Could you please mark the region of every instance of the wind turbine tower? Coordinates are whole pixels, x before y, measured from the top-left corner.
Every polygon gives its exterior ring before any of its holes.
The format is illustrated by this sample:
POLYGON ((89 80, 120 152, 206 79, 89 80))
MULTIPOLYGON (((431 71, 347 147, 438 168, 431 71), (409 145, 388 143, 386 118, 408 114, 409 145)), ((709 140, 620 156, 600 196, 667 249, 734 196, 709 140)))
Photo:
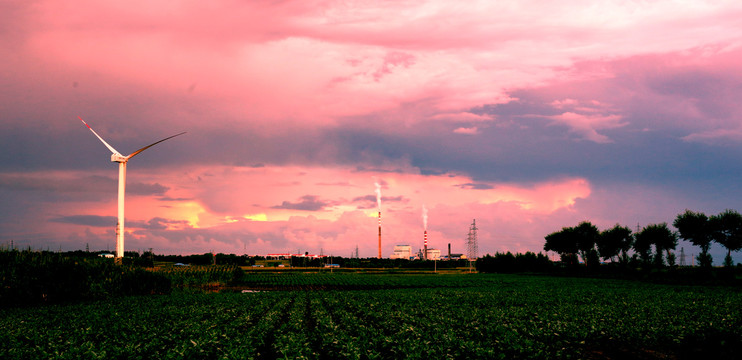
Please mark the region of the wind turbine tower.
POLYGON ((127 156, 124 156, 104 140, 80 117, 79 118, 101 142, 112 152, 111 161, 119 163, 118 201, 118 220, 116 230, 116 261, 120 262, 124 255, 124 205, 125 193, 126 167, 128 160, 145 150, 161 142, 186 133, 186 131, 163 139, 139 149, 127 156))

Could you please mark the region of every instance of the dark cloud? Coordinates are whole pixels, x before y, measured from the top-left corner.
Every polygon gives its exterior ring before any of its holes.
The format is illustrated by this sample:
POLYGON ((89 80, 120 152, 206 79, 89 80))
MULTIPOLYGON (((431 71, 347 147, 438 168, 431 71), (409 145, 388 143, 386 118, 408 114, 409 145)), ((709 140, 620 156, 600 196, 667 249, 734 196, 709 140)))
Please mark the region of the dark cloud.
MULTIPOLYGON (((83 215, 72 215, 68 216, 62 216, 49 219, 50 222, 70 224, 93 227, 111 227, 115 226, 117 222, 117 218, 113 216, 83 215)), ((188 222, 183 220, 173 220, 157 217, 156 217, 146 221, 127 221, 125 225, 128 228, 134 228, 150 230, 164 230, 168 228, 168 225, 177 225, 181 227, 188 226, 188 222)))
POLYGON ((48 175, 26 174, 0 174, 0 187, 6 188, 17 191, 30 191, 53 192, 57 193, 62 192, 72 193, 79 192, 106 192, 116 188, 116 180, 108 177, 98 176, 92 176, 69 179, 62 179, 50 177, 48 175))
POLYGON ((113 216, 84 215, 83 215, 72 215, 68 216, 65 216, 53 218, 48 221, 53 222, 70 224, 86 226, 97 227, 109 227, 116 226, 117 218, 113 216))
POLYGON ((149 230, 163 230, 168 229, 168 225, 176 225, 181 228, 184 227, 190 227, 188 221, 182 220, 175 220, 167 219, 159 217, 155 217, 146 222, 142 221, 133 221, 127 222, 126 226, 128 227, 149 230))
POLYGON ((151 195, 163 195, 169 188, 158 183, 134 183, 130 185, 127 185, 126 193, 146 196, 151 195))
POLYGON ((358 197, 354 197, 356 198, 352 199, 352 202, 363 202, 376 203, 376 195, 365 195, 367 196, 358 197))
POLYGON ((493 186, 489 185, 490 184, 478 183, 465 183, 467 184, 463 184, 455 185, 458 187, 464 189, 485 190, 493 189, 493 186))
POLYGON ((318 196, 312 195, 306 195, 301 197, 300 201, 296 202, 283 201, 281 205, 274 206, 271 208, 278 209, 286 209, 308 211, 319 211, 332 204, 330 202, 326 201, 319 200, 318 196))
MULTIPOLYGON (((58 194, 70 193, 93 194, 107 194, 117 192, 118 179, 102 176, 88 176, 72 178, 56 178, 34 173, 28 174, 0 174, 0 188, 5 188, 14 191, 44 192, 58 194)), ((127 194, 141 195, 145 196, 154 195, 163 195, 169 188, 158 183, 152 183, 132 182, 127 185, 127 194)), ((87 195, 80 199, 88 199, 87 195)))
POLYGON ((194 199, 192 198, 176 198, 165 196, 158 198, 159 201, 169 202, 173 202, 190 201, 194 199))

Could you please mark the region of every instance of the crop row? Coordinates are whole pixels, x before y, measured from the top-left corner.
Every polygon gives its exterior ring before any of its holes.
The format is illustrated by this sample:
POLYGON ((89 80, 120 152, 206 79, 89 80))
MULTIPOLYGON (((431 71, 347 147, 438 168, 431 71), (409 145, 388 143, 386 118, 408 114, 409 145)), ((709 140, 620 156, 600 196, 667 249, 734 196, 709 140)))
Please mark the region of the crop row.
POLYGON ((729 358, 742 348, 742 293, 735 288, 677 287, 620 281, 494 275, 481 277, 481 286, 453 287, 425 287, 371 290, 273 291, 242 293, 197 294, 178 292, 164 296, 131 297, 80 304, 0 310, 0 359, 78 358, 137 358, 266 359, 285 358, 308 359, 409 359, 630 358, 694 357, 729 358))
POLYGON ((253 273, 245 274, 238 283, 246 288, 273 289, 334 289, 351 290, 436 287, 437 288, 484 286, 488 286, 489 282, 494 281, 493 278, 483 277, 467 274, 448 274, 444 275, 432 274, 378 274, 348 273, 253 273))
POLYGON ((239 281, 243 276, 244 272, 237 266, 225 265, 211 266, 182 266, 184 267, 169 266, 155 269, 154 272, 163 275, 168 278, 174 287, 193 286, 200 286, 213 284, 224 285, 233 283, 239 281))

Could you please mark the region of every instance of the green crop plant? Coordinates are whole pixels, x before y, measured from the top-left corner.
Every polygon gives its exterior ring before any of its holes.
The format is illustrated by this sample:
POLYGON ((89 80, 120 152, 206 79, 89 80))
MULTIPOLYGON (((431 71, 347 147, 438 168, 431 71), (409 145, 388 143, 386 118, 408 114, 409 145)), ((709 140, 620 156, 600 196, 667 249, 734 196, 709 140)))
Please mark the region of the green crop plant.
POLYGON ((493 359, 684 358, 691 357, 733 358, 742 347, 742 292, 733 287, 662 285, 630 281, 509 275, 433 275, 293 274, 250 273, 242 279, 243 284, 264 288, 259 292, 196 293, 176 291, 169 295, 126 297, 75 304, 0 309, 0 359, 82 358, 237 359, 295 358, 300 359, 493 359))

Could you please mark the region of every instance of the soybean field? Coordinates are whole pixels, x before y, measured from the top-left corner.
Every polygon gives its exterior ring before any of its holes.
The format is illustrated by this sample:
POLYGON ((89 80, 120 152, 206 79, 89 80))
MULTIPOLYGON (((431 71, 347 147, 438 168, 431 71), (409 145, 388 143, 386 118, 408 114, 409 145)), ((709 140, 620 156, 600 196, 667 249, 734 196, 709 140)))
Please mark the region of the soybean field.
POLYGON ((0 309, 0 358, 7 359, 308 359, 636 359, 737 358, 742 346, 742 292, 736 287, 672 286, 629 281, 520 275, 456 274, 458 275, 322 274, 246 274, 241 288, 231 288, 215 293, 196 293, 192 291, 175 291, 166 295, 133 296, 71 304, 0 309))

